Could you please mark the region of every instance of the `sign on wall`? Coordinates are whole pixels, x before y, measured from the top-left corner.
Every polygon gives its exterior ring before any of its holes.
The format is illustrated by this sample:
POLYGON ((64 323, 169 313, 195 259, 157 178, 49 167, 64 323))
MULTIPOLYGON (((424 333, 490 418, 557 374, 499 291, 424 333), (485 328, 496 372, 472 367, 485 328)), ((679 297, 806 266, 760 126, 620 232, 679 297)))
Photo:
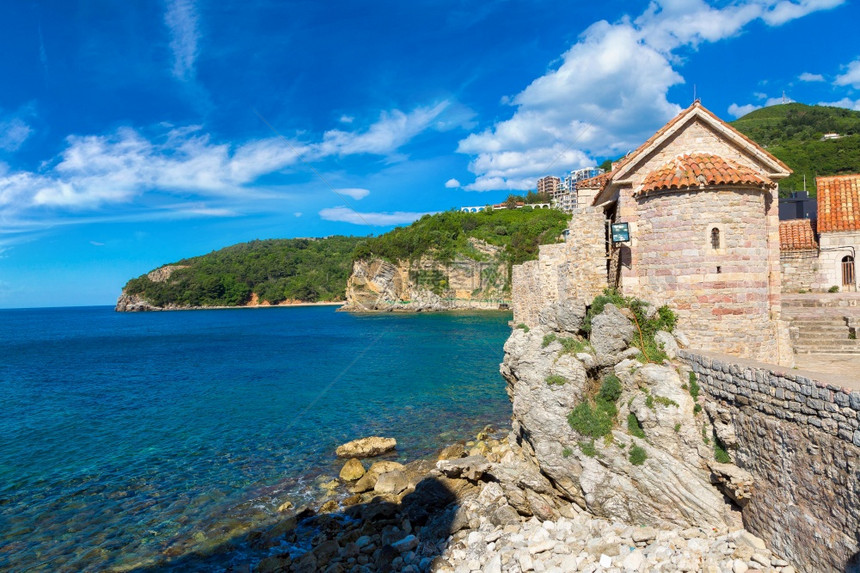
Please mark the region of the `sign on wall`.
POLYGON ((611 234, 613 243, 625 242, 629 242, 630 240, 628 223, 624 222, 625 223, 617 223, 611 225, 611 234))

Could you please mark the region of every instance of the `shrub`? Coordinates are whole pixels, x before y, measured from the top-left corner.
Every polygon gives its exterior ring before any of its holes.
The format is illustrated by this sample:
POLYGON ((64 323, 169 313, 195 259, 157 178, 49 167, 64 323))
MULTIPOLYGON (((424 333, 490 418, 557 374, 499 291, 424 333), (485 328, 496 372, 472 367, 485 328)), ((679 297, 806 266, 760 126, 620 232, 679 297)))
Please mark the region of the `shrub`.
POLYGON ((665 407, 673 406, 675 407, 679 407, 679 404, 673 400, 667 397, 656 395, 654 395, 654 401, 661 405, 665 407))
POLYGON ((697 377, 694 372, 690 371, 689 374, 689 392, 693 399, 697 400, 701 389, 697 381, 697 377))
POLYGON ((559 385, 563 385, 568 381, 563 377, 556 374, 548 376, 544 381, 550 386, 559 385))
POLYGON ((645 435, 640 423, 635 415, 632 412, 628 414, 627 423, 628 430, 630 434, 636 437, 644 439, 645 435))
POLYGON ((720 463, 731 463, 731 459, 726 450, 722 447, 720 445, 718 441, 715 441, 714 446, 714 450, 715 460, 720 463))
POLYGON ((599 390, 598 399, 614 403, 616 402, 621 395, 622 391, 622 386, 618 377, 614 374, 609 374, 604 379, 599 390))
POLYGON ((557 338, 555 334, 551 333, 544 336, 542 342, 542 347, 544 348, 548 346, 553 342, 554 342, 557 338))
POLYGON ((840 291, 839 286, 833 285, 835 286, 831 286, 828 290, 829 293, 836 293, 840 291))
POLYGON ((598 454, 593 439, 588 442, 584 441, 578 442, 579 447, 583 454, 589 457, 594 457, 598 454))
POLYGON ((674 431, 675 433, 679 433, 681 426, 681 424, 680 423, 676 423, 674 427, 674 431))
POLYGON ((631 464, 636 465, 642 465, 647 458, 647 454, 645 450, 641 447, 637 445, 631 447, 629 454, 629 460, 631 464))
POLYGON ((562 450, 562 456, 565 458, 567 458, 571 456, 573 452, 571 448, 570 448, 567 447, 562 450))
POLYGON ((589 436, 593 438, 602 437, 610 433, 613 421, 612 418, 607 411, 596 406, 594 407, 588 402, 581 402, 568 416, 568 422, 572 429, 576 431, 582 435, 589 436))
POLYGON ((655 410, 654 401, 653 397, 649 394, 646 399, 645 403, 648 408, 654 410, 655 410))
POLYGON ((698 414, 702 411, 702 407, 701 405, 697 403, 694 407, 694 414, 698 414))
POLYGON ((591 346, 587 340, 581 340, 574 337, 562 338, 558 339, 563 348, 563 353, 576 354, 582 352, 587 352, 591 350, 591 346))
POLYGON ((516 328, 523 330, 526 334, 527 333, 531 330, 530 329, 527 325, 523 323, 519 323, 516 328))

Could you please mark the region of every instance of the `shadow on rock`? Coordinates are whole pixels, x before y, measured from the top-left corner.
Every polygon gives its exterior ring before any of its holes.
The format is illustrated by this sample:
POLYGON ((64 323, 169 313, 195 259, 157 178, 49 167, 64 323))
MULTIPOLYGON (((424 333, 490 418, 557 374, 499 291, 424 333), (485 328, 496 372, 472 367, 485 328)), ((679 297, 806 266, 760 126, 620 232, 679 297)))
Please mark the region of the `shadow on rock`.
POLYGON ((469 525, 458 503, 462 490, 474 487, 463 480, 452 480, 442 476, 428 476, 416 484, 414 491, 404 496, 400 502, 380 496, 366 503, 355 505, 338 512, 317 514, 307 509, 222 542, 205 550, 191 552, 148 566, 134 569, 135 573, 151 573, 171 571, 210 571, 271 573, 278 572, 311 572, 388 571, 421 572, 436 569, 451 535, 469 525))

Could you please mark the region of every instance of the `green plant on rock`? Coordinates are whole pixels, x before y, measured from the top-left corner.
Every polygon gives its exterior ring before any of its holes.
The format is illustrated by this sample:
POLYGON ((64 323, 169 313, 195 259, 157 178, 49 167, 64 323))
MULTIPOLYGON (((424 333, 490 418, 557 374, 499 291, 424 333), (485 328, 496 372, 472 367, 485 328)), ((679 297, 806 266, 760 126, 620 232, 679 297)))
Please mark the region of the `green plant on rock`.
POLYGON ((644 431, 640 423, 635 414, 631 412, 628 414, 627 423, 628 430, 630 434, 636 437, 644 439, 645 435, 644 431))
POLYGON ((718 437, 715 432, 713 436, 714 440, 714 452, 715 460, 719 463, 725 463, 723 464, 733 463, 725 447, 725 445, 718 437))
POLYGON ((675 407, 679 407, 679 404, 670 398, 658 395, 654 395, 653 400, 659 404, 665 407, 673 406, 675 407))
POLYGON ((637 445, 633 445, 630 449, 629 454, 629 460, 631 464, 639 466, 643 464, 647 458, 647 454, 645 450, 641 447, 637 445))
POLYGON ((568 381, 565 378, 557 374, 547 376, 545 380, 548 386, 563 385, 568 381))
POLYGON ((593 439, 589 441, 582 441, 578 442, 579 447, 583 454, 589 457, 594 457, 598 454, 593 439))
POLYGON ((593 402, 587 400, 578 404, 568 416, 568 422, 572 429, 583 435, 595 438, 604 437, 610 433, 617 413, 616 402, 622 393, 622 386, 620 381, 613 373, 605 377, 593 402))
POLYGON ((645 404, 649 409, 654 410, 656 409, 654 405, 654 400, 653 398, 650 394, 646 396, 645 404))
POLYGON ((674 432, 678 434, 681 428, 681 423, 676 423, 674 427, 674 432))
POLYGON ((571 456, 573 452, 572 448, 567 447, 562 450, 562 457, 567 458, 571 456))
POLYGON ((831 286, 828 290, 829 293, 835 293, 839 292, 840 289, 839 286, 833 285, 835 286, 831 286))
POLYGON ((527 333, 531 330, 530 329, 527 325, 523 323, 519 323, 516 328, 523 330, 526 334, 527 333))
POLYGON ((551 333, 544 336, 542 342, 542 348, 545 348, 555 341, 557 337, 554 333, 551 333))
POLYGON ((583 340, 573 337, 567 338, 560 338, 559 341, 562 345, 563 349, 563 353, 576 354, 583 352, 590 352, 592 349, 590 344, 587 340, 583 340))
POLYGON ((694 410, 693 408, 694 415, 695 415, 699 414, 702 410, 702 406, 698 403, 694 405, 694 410))
POLYGON ((689 374, 689 385, 688 389, 690 394, 694 400, 697 400, 700 392, 701 388, 697 381, 697 377, 694 372, 690 371, 689 374))

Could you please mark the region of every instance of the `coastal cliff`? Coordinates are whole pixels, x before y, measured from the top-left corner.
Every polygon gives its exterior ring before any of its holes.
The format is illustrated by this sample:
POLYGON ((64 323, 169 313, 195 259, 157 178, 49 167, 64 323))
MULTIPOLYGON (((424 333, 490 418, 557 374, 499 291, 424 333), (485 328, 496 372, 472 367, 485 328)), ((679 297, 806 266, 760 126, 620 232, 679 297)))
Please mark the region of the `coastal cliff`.
POLYGON ((468 309, 498 309, 500 305, 509 303, 510 293, 507 280, 507 266, 502 257, 504 250, 476 239, 470 239, 469 244, 476 258, 459 255, 451 262, 442 262, 431 256, 424 256, 415 261, 399 261, 395 264, 380 258, 363 259, 355 261, 346 288, 346 304, 342 310, 362 312, 371 311, 406 311, 411 312, 468 309))

